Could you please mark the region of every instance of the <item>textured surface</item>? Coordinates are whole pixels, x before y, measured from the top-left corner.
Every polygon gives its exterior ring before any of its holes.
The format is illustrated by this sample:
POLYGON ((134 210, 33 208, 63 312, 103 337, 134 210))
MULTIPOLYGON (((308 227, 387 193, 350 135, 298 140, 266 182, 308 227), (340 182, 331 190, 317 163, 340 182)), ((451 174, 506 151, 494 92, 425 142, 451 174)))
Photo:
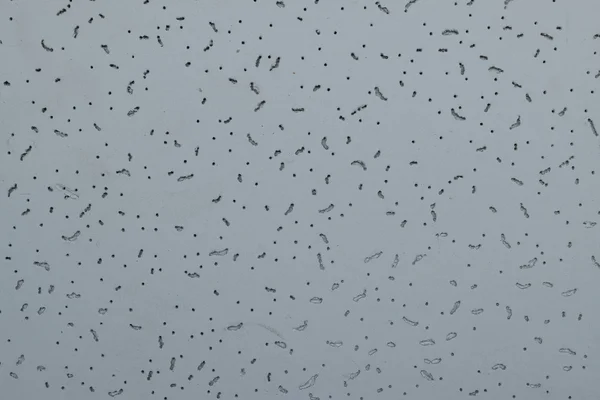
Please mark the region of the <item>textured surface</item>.
POLYGON ((0 398, 5 399, 361 399, 598 399, 600 366, 600 242, 600 54, 600 5, 596 0, 393 1, 115 1, 1 1, 0 6, 0 398))

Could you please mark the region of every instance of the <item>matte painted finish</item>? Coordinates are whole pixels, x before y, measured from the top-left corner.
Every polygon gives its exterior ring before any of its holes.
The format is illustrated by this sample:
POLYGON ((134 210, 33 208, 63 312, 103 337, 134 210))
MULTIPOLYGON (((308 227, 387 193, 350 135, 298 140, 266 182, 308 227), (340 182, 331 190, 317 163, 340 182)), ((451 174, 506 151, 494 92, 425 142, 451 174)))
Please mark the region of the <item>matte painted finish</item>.
POLYGON ((600 394, 600 225, 600 3, 593 0, 413 1, 176 1, 2 1, 0 8, 0 399, 364 399, 597 399, 600 394))

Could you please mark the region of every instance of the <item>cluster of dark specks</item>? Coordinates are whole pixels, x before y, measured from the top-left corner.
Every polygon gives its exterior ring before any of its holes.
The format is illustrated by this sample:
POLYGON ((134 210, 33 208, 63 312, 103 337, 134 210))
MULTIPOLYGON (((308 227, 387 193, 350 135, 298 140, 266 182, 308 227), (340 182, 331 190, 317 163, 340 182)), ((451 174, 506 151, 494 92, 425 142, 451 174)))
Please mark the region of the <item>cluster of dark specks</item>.
POLYGON ((582 0, 576 6, 564 0, 359 1, 355 2, 248 0, 233 3, 149 0, 68 2, 32 5, 14 1, 0 3, 0 196, 0 374, 1 398, 224 399, 453 399, 479 397, 498 399, 587 399, 597 395, 600 261, 600 183, 597 171, 600 167, 600 29, 595 18, 600 9, 594 0, 582 0))

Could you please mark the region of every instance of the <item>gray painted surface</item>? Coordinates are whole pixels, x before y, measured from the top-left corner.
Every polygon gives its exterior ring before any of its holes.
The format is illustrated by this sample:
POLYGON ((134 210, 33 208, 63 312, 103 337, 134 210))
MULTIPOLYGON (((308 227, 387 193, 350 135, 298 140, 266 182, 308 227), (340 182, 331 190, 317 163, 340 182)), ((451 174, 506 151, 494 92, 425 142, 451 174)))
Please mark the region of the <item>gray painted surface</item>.
POLYGON ((419 0, 413 3, 358 1, 149 1, 29 2, 4 0, 0 8, 0 399, 366 399, 598 399, 599 390, 600 176, 600 46, 599 3, 592 0, 439 1, 419 0))

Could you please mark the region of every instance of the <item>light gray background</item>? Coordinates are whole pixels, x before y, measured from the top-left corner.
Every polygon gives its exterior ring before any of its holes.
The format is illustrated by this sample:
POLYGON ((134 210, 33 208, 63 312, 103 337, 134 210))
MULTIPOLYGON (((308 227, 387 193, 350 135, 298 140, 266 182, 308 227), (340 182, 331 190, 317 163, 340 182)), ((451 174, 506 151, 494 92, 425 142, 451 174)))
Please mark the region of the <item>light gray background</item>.
POLYGON ((5 399, 365 399, 597 399, 600 395, 599 377, 600 187, 600 43, 599 4, 592 0, 438 1, 250 1, 1 1, 0 8, 0 398, 5 399))

